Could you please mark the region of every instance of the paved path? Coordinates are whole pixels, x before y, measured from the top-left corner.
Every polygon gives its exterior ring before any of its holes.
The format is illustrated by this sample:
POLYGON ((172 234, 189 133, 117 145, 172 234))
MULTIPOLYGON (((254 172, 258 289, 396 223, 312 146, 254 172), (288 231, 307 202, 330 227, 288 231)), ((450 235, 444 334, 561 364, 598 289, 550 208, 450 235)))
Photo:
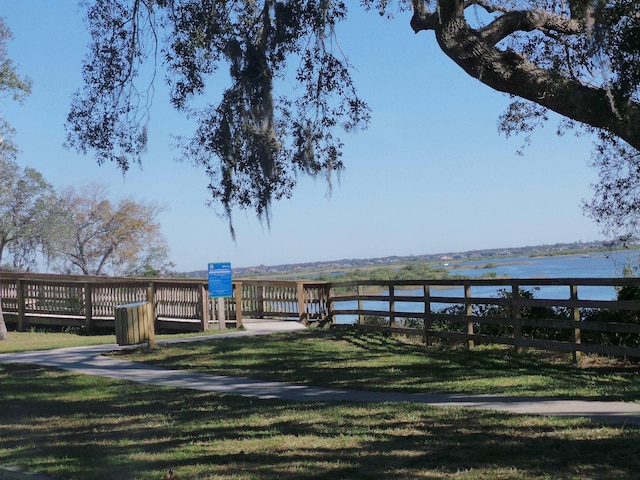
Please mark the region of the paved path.
MULTIPOLYGON (((302 401, 406 402, 410 402, 440 406, 453 406, 552 416, 573 416, 588 417, 598 421, 640 425, 640 403, 612 402, 581 400, 562 400, 555 398, 513 397, 490 395, 439 394, 418 394, 348 390, 289 384, 280 382, 254 380, 247 378, 165 369, 104 356, 103 353, 124 348, 114 344, 6 354, 0 355, 0 362, 35 364, 55 367, 76 372, 157 385, 255 397, 302 401)), ((176 340, 157 341, 162 344, 253 335, 269 334, 275 331, 288 331, 306 328, 295 322, 257 322, 246 324, 246 331, 176 340)))

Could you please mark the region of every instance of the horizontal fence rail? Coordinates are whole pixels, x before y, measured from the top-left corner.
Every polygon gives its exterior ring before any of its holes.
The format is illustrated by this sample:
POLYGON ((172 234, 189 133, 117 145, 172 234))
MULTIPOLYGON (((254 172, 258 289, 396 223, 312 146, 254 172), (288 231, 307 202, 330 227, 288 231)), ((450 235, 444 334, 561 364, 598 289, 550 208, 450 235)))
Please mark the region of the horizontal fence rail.
POLYGON ((268 318, 344 326, 422 336, 427 344, 434 342, 464 342, 470 348, 479 343, 493 343, 564 351, 640 357, 640 294, 627 296, 628 300, 617 300, 617 293, 620 289, 640 292, 640 278, 590 279, 586 278, 438 280, 331 282, 238 279, 233 281, 233 295, 220 303, 209 298, 206 279, 143 279, 0 273, 0 299, 7 323, 16 325, 18 330, 50 325, 86 328, 90 332, 99 328, 114 328, 114 309, 120 305, 148 301, 152 303, 156 330, 201 331, 226 323, 241 326, 244 318, 268 318))
POLYGON ((266 318, 298 320, 304 323, 311 321, 324 321, 328 316, 328 290, 323 282, 303 282, 238 280, 233 282, 233 296, 225 299, 221 304, 208 297, 208 281, 200 279, 143 279, 0 273, 0 301, 7 323, 16 325, 20 331, 39 326, 58 326, 86 328, 90 332, 98 328, 114 328, 115 308, 121 305, 150 301, 153 305, 156 328, 160 329, 182 331, 205 331, 222 318, 225 322, 241 327, 243 318, 266 318))
POLYGON ((568 278, 564 279, 503 279, 345 282, 331 284, 330 310, 332 322, 343 325, 355 323, 357 328, 422 336, 428 345, 435 339, 448 342, 457 341, 465 342, 470 349, 477 343, 494 343, 577 353, 584 352, 619 356, 640 357, 640 278, 597 279, 568 278), (616 293, 621 288, 639 292, 633 300, 617 300, 616 293))

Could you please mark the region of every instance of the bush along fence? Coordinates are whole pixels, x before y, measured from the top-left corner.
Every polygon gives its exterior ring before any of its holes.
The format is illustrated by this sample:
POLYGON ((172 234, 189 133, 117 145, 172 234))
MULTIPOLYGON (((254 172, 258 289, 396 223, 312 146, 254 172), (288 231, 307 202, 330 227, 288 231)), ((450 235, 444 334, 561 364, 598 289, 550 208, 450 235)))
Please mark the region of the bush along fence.
POLYGON ((380 331, 419 336, 428 344, 462 342, 469 348, 484 342, 571 352, 575 355, 581 352, 640 358, 640 278, 596 279, 579 278, 553 279, 491 279, 335 282, 242 280, 233 280, 233 296, 219 303, 208 298, 207 281, 199 279, 143 279, 0 273, 0 295, 6 322, 20 330, 43 326, 61 326, 83 328, 90 333, 99 329, 113 329, 115 307, 138 302, 152 303, 155 331, 203 331, 228 325, 241 326, 244 318, 271 318, 380 331))
MULTIPOLYGON (((554 279, 507 279, 385 282, 373 281, 332 284, 330 314, 333 319, 346 318, 355 322, 355 328, 421 336, 427 344, 463 342, 471 349, 477 344, 507 344, 516 348, 529 347, 573 353, 575 359, 580 352, 640 358, 640 278, 597 279, 578 278, 554 279)), ((338 320, 337 325, 352 323, 338 320)))

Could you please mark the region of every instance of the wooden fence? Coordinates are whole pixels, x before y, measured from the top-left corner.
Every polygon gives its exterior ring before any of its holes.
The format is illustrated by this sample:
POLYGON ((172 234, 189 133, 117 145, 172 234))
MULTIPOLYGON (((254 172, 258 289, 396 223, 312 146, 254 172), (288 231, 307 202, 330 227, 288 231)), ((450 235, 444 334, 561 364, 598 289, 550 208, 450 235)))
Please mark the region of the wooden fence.
POLYGON ((239 280, 233 282, 233 297, 225 298, 222 307, 225 312, 219 312, 220 304, 209 298, 207 281, 199 279, 143 279, 0 273, 0 297, 6 322, 21 331, 34 327, 51 326, 82 327, 89 332, 99 329, 114 329, 114 311, 118 305, 150 301, 153 305, 156 330, 203 331, 213 327, 223 328, 227 324, 241 327, 243 318, 276 318, 297 320, 306 323, 310 321, 324 320, 327 316, 328 292, 324 283, 239 280))
POLYGON ((338 325, 355 324, 356 328, 421 336, 428 345, 435 339, 464 342, 472 349, 476 343, 494 343, 570 352, 585 352, 619 356, 640 357, 640 301, 617 301, 616 288, 640 288, 640 278, 598 279, 576 278, 555 279, 517 279, 405 281, 390 282, 378 281, 332 283, 329 310, 332 321, 338 325), (610 290, 610 297, 602 298, 602 289, 610 290), (617 311, 619 315, 602 315, 617 311))
POLYGON ((209 298, 206 279, 141 279, 0 273, 0 295, 6 322, 20 330, 43 326, 67 326, 87 328, 88 333, 98 329, 114 328, 114 309, 119 305, 147 301, 153 304, 156 330, 201 331, 230 324, 240 326, 245 318, 274 318, 337 325, 353 325, 357 328, 378 330, 421 336, 428 344, 434 341, 463 342, 470 348, 479 343, 494 343, 566 351, 640 357, 640 301, 617 301, 615 288, 640 288, 640 278, 596 279, 575 278, 559 279, 425 280, 387 282, 374 281, 335 282, 233 280, 233 295, 221 304, 209 298), (619 315, 598 315, 617 311, 619 315), (603 298, 601 293, 603 288, 609 291, 603 298), (222 317, 217 309, 224 308, 222 317))

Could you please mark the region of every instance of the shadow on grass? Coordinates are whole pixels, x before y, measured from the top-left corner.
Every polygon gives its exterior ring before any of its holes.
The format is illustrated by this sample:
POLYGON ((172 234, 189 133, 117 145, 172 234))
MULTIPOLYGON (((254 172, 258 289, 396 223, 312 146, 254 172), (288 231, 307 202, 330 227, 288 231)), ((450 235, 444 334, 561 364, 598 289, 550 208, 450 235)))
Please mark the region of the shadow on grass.
POLYGON ((443 409, 411 404, 291 403, 274 400, 262 400, 143 385, 73 374, 48 368, 22 365, 0 365, 0 457, 3 462, 66 479, 159 479, 171 468, 178 479, 202 478, 321 479, 350 478, 369 479, 434 478, 637 478, 640 462, 637 452, 640 429, 604 426, 577 419, 550 419, 456 409, 443 409))
POLYGON ((453 348, 429 347, 406 343, 386 335, 340 330, 285 333, 263 337, 245 337, 166 346, 155 352, 125 352, 126 358, 166 368, 176 368, 212 373, 329 387, 416 393, 454 393, 572 397, 588 397, 592 399, 634 401, 640 398, 640 366, 575 368, 569 361, 560 362, 532 353, 519 354, 508 348, 471 351, 453 348))

